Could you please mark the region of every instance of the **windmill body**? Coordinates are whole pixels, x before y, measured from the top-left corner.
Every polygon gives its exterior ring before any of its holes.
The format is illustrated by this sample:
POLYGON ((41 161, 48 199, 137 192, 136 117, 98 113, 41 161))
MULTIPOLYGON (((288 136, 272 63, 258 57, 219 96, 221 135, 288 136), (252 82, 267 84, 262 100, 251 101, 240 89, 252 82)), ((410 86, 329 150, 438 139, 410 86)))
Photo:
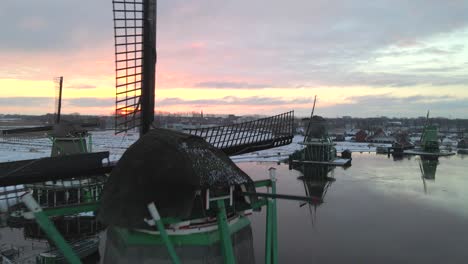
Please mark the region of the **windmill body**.
POLYGON ((431 124, 431 121, 429 117, 429 111, 426 118, 426 122, 421 135, 420 144, 421 145, 417 148, 405 150, 404 149, 403 154, 412 155, 419 155, 427 159, 432 159, 437 160, 441 156, 449 156, 457 154, 449 150, 450 151, 440 149, 439 132, 439 128, 435 125, 431 124))
POLYGON ((323 117, 314 115, 315 105, 315 100, 310 120, 308 120, 307 129, 305 133, 303 142, 301 143, 304 147, 290 155, 289 160, 290 166, 297 164, 309 164, 343 166, 349 166, 351 163, 351 157, 343 157, 341 158, 337 157, 337 152, 335 146, 335 144, 329 136, 326 121, 323 117))

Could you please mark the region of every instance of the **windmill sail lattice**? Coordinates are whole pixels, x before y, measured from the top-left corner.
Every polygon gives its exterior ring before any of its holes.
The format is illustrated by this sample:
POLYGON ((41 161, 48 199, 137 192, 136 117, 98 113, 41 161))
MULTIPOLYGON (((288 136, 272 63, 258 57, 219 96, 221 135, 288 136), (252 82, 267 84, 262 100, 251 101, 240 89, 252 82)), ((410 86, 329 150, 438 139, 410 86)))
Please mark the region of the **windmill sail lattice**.
POLYGON ((124 132, 140 125, 142 83, 143 67, 143 54, 144 14, 144 0, 113 0, 115 48, 116 86, 115 117, 115 127, 116 133, 124 132))
POLYGON ((290 144, 293 140, 294 111, 284 113, 274 116, 253 121, 230 125, 187 130, 189 134, 200 136, 215 147, 220 149, 228 155, 237 155, 250 152, 277 147, 290 144))

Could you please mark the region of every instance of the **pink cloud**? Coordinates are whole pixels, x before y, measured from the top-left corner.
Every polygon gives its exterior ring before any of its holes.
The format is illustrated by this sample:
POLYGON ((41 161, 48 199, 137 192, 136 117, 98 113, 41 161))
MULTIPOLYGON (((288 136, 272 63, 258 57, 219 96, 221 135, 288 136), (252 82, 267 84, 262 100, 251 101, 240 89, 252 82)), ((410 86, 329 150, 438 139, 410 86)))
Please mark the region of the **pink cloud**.
POLYGON ((206 44, 203 42, 193 42, 189 44, 190 48, 195 49, 202 49, 206 47, 206 44))

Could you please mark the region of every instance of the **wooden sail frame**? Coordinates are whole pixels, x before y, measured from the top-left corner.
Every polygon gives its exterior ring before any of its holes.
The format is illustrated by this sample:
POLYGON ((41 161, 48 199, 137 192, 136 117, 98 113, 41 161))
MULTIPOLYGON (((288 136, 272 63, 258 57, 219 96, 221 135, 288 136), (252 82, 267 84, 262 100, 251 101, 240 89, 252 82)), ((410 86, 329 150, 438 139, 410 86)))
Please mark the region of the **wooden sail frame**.
POLYGON ((115 99, 115 134, 122 133, 134 128, 140 127, 142 134, 146 133, 149 129, 154 117, 155 72, 156 54, 155 44, 156 40, 156 0, 113 0, 115 55, 116 86, 115 99))
POLYGON ((187 133, 202 137, 215 147, 220 149, 228 155, 238 155, 250 152, 272 148, 290 144, 294 136, 294 111, 290 111, 285 113, 252 121, 229 125, 221 126, 192 129, 187 130, 187 133))

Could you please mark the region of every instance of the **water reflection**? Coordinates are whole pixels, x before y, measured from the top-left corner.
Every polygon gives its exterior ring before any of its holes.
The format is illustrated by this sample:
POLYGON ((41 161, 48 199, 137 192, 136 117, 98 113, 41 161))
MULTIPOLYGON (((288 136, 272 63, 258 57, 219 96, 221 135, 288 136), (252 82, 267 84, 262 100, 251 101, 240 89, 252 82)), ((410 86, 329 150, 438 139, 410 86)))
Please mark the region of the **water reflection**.
POLYGON ((332 183, 335 181, 335 177, 329 177, 329 174, 332 174, 334 168, 331 166, 323 166, 301 165, 301 166, 294 168, 299 171, 302 172, 302 176, 297 178, 302 181, 304 186, 305 196, 313 198, 311 202, 300 204, 301 207, 307 205, 309 209, 313 226, 317 219, 317 209, 320 205, 324 203, 325 196, 332 183))
MULTIPOLYGON (((14 252, 18 253, 7 258, 14 263, 40 263, 50 261, 50 263, 64 263, 63 256, 33 220, 24 220, 20 221, 9 222, 9 228, 0 228, 0 254, 7 252, 14 252)), ((99 244, 99 240, 97 234, 103 228, 96 221, 94 216, 81 216, 57 218, 52 219, 56 227, 80 257, 84 263, 98 263, 100 258, 98 250, 99 244)))
MULTIPOLYGON (((3 224, 10 228, 0 229, 0 236, 7 241, 4 245, 17 250, 18 254, 11 256, 15 258, 9 260, 21 263, 29 261, 61 263, 63 260, 63 256, 45 234, 36 222, 32 219, 25 217, 26 208, 23 203, 19 203, 19 196, 28 190, 43 209, 61 208, 65 206, 73 206, 98 200, 102 187, 103 182, 102 178, 48 182, 37 184, 24 185, 20 188, 6 188, 0 196, 0 201, 2 205, 0 213, 3 224)), ((99 234, 105 228, 97 220, 94 212, 90 212, 72 215, 51 217, 50 219, 58 230, 82 260, 88 263, 97 263, 99 259, 99 234)), ((0 255, 4 250, 0 246, 0 255)))
POLYGON ((420 169, 423 183, 424 193, 428 194, 427 193, 427 185, 426 180, 433 181, 435 181, 437 168, 439 162, 437 158, 428 157, 424 156, 421 156, 419 162, 420 169))
MULTIPOLYGON (((84 238, 91 237, 97 234, 104 229, 102 224, 99 223, 94 215, 79 215, 81 216, 64 217, 52 219, 55 226, 65 239, 69 241, 73 241, 80 240, 84 238)), ((30 221, 24 224, 24 236, 26 239, 41 240, 46 240, 49 238, 47 236, 35 221, 30 221)))
MULTIPOLYGON (((300 209, 299 204, 288 201, 278 201, 278 213, 279 263, 422 263, 426 264, 447 263, 466 263, 468 256, 466 249, 468 242, 468 178, 466 174, 467 162, 460 155, 439 158, 440 162, 436 171, 438 183, 423 178, 428 185, 429 196, 424 195, 420 165, 420 156, 406 156, 396 163, 385 155, 353 153, 353 166, 345 170, 339 166, 326 176, 336 178, 336 182, 326 183, 324 175, 310 177, 314 182, 324 184, 314 195, 322 198, 322 203, 317 203, 317 220, 312 227, 307 203, 300 209)), ((286 166, 278 166, 278 193, 304 195, 306 186, 304 181, 297 179, 304 174, 314 174, 314 169, 303 170, 302 166, 290 171, 286 166)), ((260 244, 257 263, 262 263, 264 233, 257 230, 264 230, 264 215, 254 215, 252 222, 254 233, 255 247, 260 244)), ((241 168, 256 180, 264 178, 271 164, 242 164, 241 168)))
POLYGON ((399 161, 410 160, 415 156, 411 155, 405 155, 402 153, 390 153, 392 154, 388 154, 388 157, 392 156, 391 157, 394 159, 392 160, 397 162, 399 161))
POLYGON ((421 156, 420 160, 419 161, 420 168, 422 175, 423 178, 429 180, 435 180, 436 175, 437 167, 439 163, 438 159, 436 159, 426 158, 425 156, 421 156))

